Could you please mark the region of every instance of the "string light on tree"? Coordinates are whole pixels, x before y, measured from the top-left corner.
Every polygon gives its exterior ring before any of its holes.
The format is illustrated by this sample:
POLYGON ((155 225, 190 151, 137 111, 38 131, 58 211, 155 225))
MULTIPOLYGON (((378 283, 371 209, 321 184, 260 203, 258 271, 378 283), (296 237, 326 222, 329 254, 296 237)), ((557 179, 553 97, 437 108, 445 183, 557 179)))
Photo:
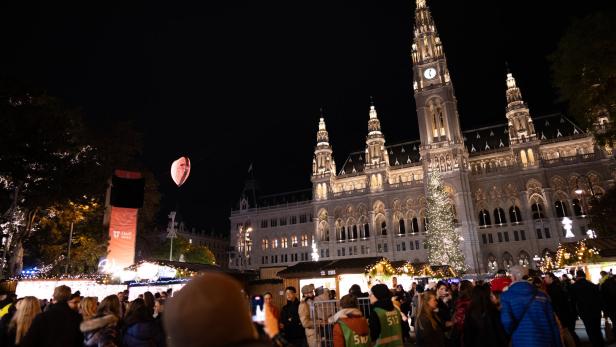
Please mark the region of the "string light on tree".
POLYGON ((440 175, 437 170, 429 174, 427 188, 427 207, 426 211, 427 223, 427 235, 426 239, 428 254, 428 260, 431 265, 448 265, 456 271, 464 271, 466 267, 463 254, 460 248, 460 236, 455 227, 453 210, 448 195, 445 191, 440 175))

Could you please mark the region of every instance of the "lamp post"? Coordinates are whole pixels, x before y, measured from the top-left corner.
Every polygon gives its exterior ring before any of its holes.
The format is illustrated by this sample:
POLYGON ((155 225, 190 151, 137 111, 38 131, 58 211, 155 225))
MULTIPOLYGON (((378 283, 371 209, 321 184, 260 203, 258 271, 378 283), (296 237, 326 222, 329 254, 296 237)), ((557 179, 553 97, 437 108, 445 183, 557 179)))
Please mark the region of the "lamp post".
POLYGON ((70 265, 71 253, 72 235, 73 237, 74 222, 71 222, 70 229, 68 246, 67 261, 67 263, 65 269, 65 274, 69 275, 68 274, 69 269, 70 265))
POLYGON ((176 212, 172 211, 169 215, 170 220, 167 231, 168 231, 167 236, 170 240, 170 250, 169 261, 173 260, 172 255, 173 257, 173 239, 177 237, 176 226, 175 220, 176 212))

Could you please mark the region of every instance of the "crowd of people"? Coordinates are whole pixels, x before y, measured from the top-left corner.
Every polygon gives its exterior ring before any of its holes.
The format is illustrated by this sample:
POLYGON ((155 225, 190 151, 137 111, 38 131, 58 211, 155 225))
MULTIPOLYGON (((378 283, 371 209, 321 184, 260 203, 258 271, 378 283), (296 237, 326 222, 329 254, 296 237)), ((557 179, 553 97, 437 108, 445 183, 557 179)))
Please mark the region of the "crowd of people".
POLYGON ((326 347, 396 347, 412 341, 418 346, 458 347, 481 346, 511 346, 566 347, 580 345, 575 330, 577 317, 583 321, 591 346, 603 346, 605 342, 601 330, 601 318, 616 319, 616 277, 604 271, 598 284, 591 283, 582 269, 576 272, 573 279, 566 275, 559 278, 551 273, 529 276, 526 267, 512 266, 508 275, 501 270, 492 281, 469 281, 428 283, 414 283, 408 291, 399 285, 392 289, 381 283, 373 285, 367 294, 356 284, 337 302, 335 293, 323 287, 302 286, 300 294, 294 286, 285 288, 286 304, 280 309, 274 305, 272 293, 263 294, 265 318, 263 322, 254 322, 247 296, 238 281, 222 273, 207 273, 193 279, 172 297, 168 292, 155 293, 147 292, 129 303, 127 291, 108 296, 99 302, 94 297, 83 297, 66 286, 57 287, 50 302, 29 296, 17 299, 9 295, 0 296, 0 346, 17 346, 182 347, 188 346, 235 347, 326 347))
MULTIPOLYGON (((591 346, 604 346, 605 342, 601 330, 601 319, 606 316, 613 323, 616 319, 616 278, 610 273, 602 272, 599 284, 594 284, 587 280, 583 270, 577 270, 571 278, 566 274, 559 278, 552 273, 529 275, 527 267, 515 266, 509 269, 509 276, 501 269, 493 280, 472 282, 467 280, 451 283, 443 281, 426 285, 414 283, 407 292, 399 285, 390 290, 385 284, 371 286, 370 293, 362 293, 358 285, 352 286, 348 294, 341 298, 338 305, 339 311, 328 317, 321 317, 322 305, 317 305, 320 289, 310 285, 302 287, 302 301, 297 298, 295 287, 286 288, 287 303, 281 310, 285 313, 280 316, 281 332, 290 346, 323 346, 328 339, 329 327, 333 332, 333 347, 364 346, 401 346, 406 342, 414 341, 417 346, 453 347, 464 346, 520 346, 571 347, 580 345, 580 340, 575 331, 576 322, 578 317, 583 321, 591 346), (358 305, 358 298, 367 296, 370 303, 369 313, 364 314, 358 305), (319 323, 321 332, 317 333, 318 327, 314 325, 319 323)), ((616 333, 613 325, 606 324, 606 336, 616 333)))
POLYGON ((147 292, 130 302, 128 300, 128 291, 120 292, 115 295, 109 295, 99 302, 96 297, 82 297, 78 291, 72 292, 70 287, 63 285, 55 288, 52 299, 48 301, 29 296, 17 299, 14 295, 4 294, 4 299, 0 303, 0 346, 36 347, 40 346, 77 347, 86 346, 109 347, 119 346, 130 347, 163 347, 166 340, 162 320, 166 300, 170 293, 164 292, 154 294, 147 292))

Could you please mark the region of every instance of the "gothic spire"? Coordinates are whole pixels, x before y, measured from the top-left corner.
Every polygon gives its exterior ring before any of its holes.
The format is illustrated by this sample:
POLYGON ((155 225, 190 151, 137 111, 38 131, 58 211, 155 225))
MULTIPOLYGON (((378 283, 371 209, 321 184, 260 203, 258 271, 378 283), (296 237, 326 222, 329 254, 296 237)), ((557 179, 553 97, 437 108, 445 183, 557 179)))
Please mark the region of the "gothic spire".
POLYGON ((416 0, 415 23, 414 38, 412 48, 412 56, 414 64, 423 64, 444 57, 441 40, 438 34, 431 14, 425 0, 416 0))
POLYGON ((508 112, 515 109, 519 108, 524 105, 524 104, 520 90, 517 86, 514 78, 511 72, 507 72, 506 82, 507 88, 506 94, 507 102, 507 110, 508 112))
POLYGON ((522 143, 527 141, 536 139, 536 135, 532 119, 528 107, 524 102, 519 88, 516 84, 516 81, 511 72, 507 71, 506 78, 506 84, 507 88, 506 93, 507 104, 506 111, 506 116, 508 120, 510 143, 513 144, 522 143))
POLYGON ((329 140, 328 133, 326 129, 326 125, 323 117, 321 117, 319 123, 319 125, 317 135, 317 140, 319 146, 321 144, 329 146, 329 140))

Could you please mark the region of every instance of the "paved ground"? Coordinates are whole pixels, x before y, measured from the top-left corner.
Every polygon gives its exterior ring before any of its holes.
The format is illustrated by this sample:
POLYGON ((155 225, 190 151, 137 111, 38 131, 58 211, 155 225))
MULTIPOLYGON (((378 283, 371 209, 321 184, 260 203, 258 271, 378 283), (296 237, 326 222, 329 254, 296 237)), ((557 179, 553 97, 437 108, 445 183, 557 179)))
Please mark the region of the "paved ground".
MULTIPOLYGON (((578 319, 576 326, 576 332, 582 342, 583 343, 579 346, 582 347, 591 347, 591 345, 589 341, 582 321, 578 319)), ((612 347, 616 347, 616 341, 610 341, 610 343, 606 343, 606 346, 612 347)), ((411 347, 416 345, 412 343, 408 344, 403 345, 406 347, 411 347)), ((604 321, 602 319, 602 327, 601 329, 603 334, 605 334, 605 331, 603 325, 604 321)))
MULTIPOLYGON (((576 332, 582 342, 582 347, 592 346, 591 345, 588 339, 583 322, 579 319, 576 324, 576 332)), ((616 347, 616 341, 610 341, 610 343, 606 343, 606 346, 612 346, 616 347)), ((605 330, 603 324, 604 324, 604 320, 602 320, 602 325, 601 330, 604 335, 604 339, 605 337, 605 330)))

